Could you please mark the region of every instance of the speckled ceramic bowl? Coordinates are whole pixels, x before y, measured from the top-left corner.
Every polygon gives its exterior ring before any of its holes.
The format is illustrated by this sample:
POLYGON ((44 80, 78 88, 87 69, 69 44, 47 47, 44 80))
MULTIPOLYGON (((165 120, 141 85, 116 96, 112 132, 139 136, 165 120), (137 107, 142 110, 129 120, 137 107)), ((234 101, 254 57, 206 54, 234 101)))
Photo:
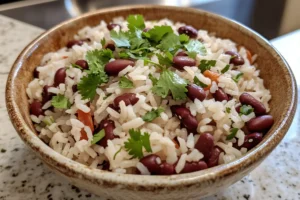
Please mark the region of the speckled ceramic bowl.
POLYGON ((239 180, 260 164, 284 137, 292 121, 296 107, 297 97, 295 80, 290 68, 282 57, 269 43, 255 32, 235 22, 217 15, 202 11, 188 8, 157 6, 128 6, 126 7, 110 8, 86 14, 77 18, 64 22, 42 34, 24 49, 15 62, 12 68, 7 81, 6 96, 7 107, 12 123, 22 139, 41 159, 48 166, 54 171, 68 179, 75 185, 98 195, 115 199, 147 200, 154 199, 158 200, 195 199, 209 195, 227 187, 239 180), (204 29, 216 33, 218 37, 230 39, 254 52, 259 56, 257 60, 258 67, 261 71, 261 76, 264 80, 266 87, 270 89, 273 98, 270 103, 271 113, 274 117, 275 123, 262 142, 240 159, 228 164, 218 166, 198 172, 168 176, 149 176, 122 174, 93 169, 69 159, 57 153, 39 139, 33 127, 29 114, 29 109, 25 89, 33 77, 33 70, 40 62, 44 54, 52 51, 56 51, 65 45, 77 31, 85 26, 96 26, 101 19, 109 22, 113 18, 119 16, 125 17, 130 14, 143 14, 147 20, 166 18, 187 23, 198 29, 204 29))

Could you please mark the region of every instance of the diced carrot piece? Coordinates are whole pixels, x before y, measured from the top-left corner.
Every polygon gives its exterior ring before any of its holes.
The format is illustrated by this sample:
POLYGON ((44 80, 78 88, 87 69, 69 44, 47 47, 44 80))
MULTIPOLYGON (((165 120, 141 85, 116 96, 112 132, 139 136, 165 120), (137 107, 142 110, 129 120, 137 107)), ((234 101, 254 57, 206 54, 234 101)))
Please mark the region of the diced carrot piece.
MULTIPOLYGON (((90 127, 91 131, 94 132, 94 128, 93 121, 92 117, 91 112, 86 113, 80 110, 77 111, 78 115, 78 120, 80 121, 86 126, 90 127)), ((87 134, 84 130, 83 128, 81 131, 81 138, 79 139, 83 140, 82 139, 86 140, 88 139, 87 134)))
POLYGON ((174 139, 172 139, 173 143, 175 144, 175 148, 178 149, 180 148, 178 142, 174 139))
POLYGON ((208 78, 212 80, 213 81, 218 82, 218 79, 220 75, 217 73, 213 72, 209 70, 205 70, 207 71, 204 71, 203 75, 208 78))
POLYGON ((250 51, 248 50, 246 50, 247 58, 249 61, 251 65, 252 63, 252 55, 250 51))

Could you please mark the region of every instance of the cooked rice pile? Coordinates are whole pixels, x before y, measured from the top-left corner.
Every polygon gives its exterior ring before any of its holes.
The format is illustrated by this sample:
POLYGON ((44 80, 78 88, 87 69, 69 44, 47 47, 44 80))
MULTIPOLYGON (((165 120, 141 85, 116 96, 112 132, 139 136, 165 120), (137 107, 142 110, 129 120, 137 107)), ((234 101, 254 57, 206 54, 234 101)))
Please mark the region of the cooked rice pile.
MULTIPOLYGON (((218 164, 229 163, 243 156, 248 150, 244 147, 240 148, 243 144, 245 139, 244 126, 251 119, 255 117, 253 110, 246 115, 237 112, 236 107, 240 105, 239 96, 246 91, 262 103, 268 112, 269 108, 268 102, 271 98, 270 92, 265 87, 254 64, 257 55, 252 56, 248 61, 247 50, 243 47, 238 47, 232 40, 218 38, 204 30, 198 30, 197 39, 203 43, 207 51, 206 55, 196 54, 196 66, 185 66, 182 71, 170 66, 170 70, 189 83, 194 83, 195 77, 203 84, 210 87, 205 90, 206 98, 202 101, 197 98, 193 101, 188 98, 181 100, 174 100, 170 94, 165 98, 155 94, 152 89, 153 83, 149 77, 150 73, 155 78, 159 79, 162 71, 154 63, 160 64, 155 54, 150 57, 151 62, 145 62, 141 59, 135 61, 133 66, 128 66, 115 76, 110 76, 109 81, 96 89, 96 95, 91 101, 87 99, 83 100, 82 95, 77 91, 73 89, 88 72, 72 66, 77 60, 85 59, 88 51, 104 48, 100 42, 105 38, 106 43, 112 42, 106 22, 102 21, 95 27, 85 27, 74 36, 74 40, 82 40, 84 44, 74 45, 70 48, 64 47, 57 51, 46 54, 37 68, 39 73, 38 77, 31 81, 26 91, 29 99, 29 103, 36 101, 43 102, 43 86, 52 86, 47 90, 54 95, 62 95, 69 100, 70 106, 66 109, 53 108, 51 100, 44 102, 42 107, 44 114, 39 116, 31 115, 33 121, 41 139, 57 152, 73 160, 97 169, 106 169, 119 173, 137 173, 136 168, 142 174, 150 174, 151 170, 146 165, 139 161, 141 157, 132 155, 124 145, 131 137, 129 133, 130 129, 139 130, 141 134, 148 133, 151 147, 150 151, 143 145, 143 157, 154 154, 158 156, 155 160, 157 164, 166 163, 173 165, 177 174, 181 173, 186 163, 197 162, 204 159, 204 154, 194 147, 200 135, 206 133, 212 134, 215 147, 219 147, 221 151, 218 160, 218 164), (79 111, 93 115, 93 122, 96 130, 102 120, 108 119, 113 121, 115 127, 113 131, 114 139, 107 141, 107 146, 103 147, 98 143, 92 144, 95 132, 86 124, 78 118, 79 111), (196 134, 188 131, 182 124, 180 118, 172 113, 171 106, 184 105, 197 120, 198 124, 196 134), (202 73, 198 66, 201 60, 216 60, 215 64, 209 70, 219 74, 217 81, 213 81, 202 73), (133 105, 127 105, 121 100, 118 110, 109 105, 114 104, 114 99, 124 93, 134 93, 139 100, 133 105), (244 59, 244 64, 239 66, 229 65, 229 70, 224 73, 220 73, 230 62, 232 56, 224 53, 229 50, 236 52, 244 59), (56 72, 62 67, 66 68, 66 74, 65 83, 60 83, 58 87, 53 86, 56 72), (142 119, 146 113, 159 108, 162 110, 157 118, 148 122, 142 119), (213 95, 220 87, 231 99, 227 101, 216 101, 213 95), (125 77, 133 83, 133 88, 125 89, 120 87, 119 83, 120 77, 125 77), (237 131, 232 139, 227 139, 235 127, 237 131), (82 139, 82 132, 86 133, 86 139, 82 139), (234 78, 243 73, 235 83, 234 78)), ((166 18, 158 21, 145 21, 145 27, 151 28, 164 25, 171 26, 175 34, 178 34, 177 30, 186 24, 178 22, 174 23, 166 18)), ((115 18, 112 22, 120 25, 123 31, 127 31, 127 21, 122 18, 115 18)), ((114 27, 115 32, 119 32, 119 27, 114 27)), ((161 52, 157 49, 155 53, 161 52)), ((114 61, 113 57, 109 62, 114 61)))

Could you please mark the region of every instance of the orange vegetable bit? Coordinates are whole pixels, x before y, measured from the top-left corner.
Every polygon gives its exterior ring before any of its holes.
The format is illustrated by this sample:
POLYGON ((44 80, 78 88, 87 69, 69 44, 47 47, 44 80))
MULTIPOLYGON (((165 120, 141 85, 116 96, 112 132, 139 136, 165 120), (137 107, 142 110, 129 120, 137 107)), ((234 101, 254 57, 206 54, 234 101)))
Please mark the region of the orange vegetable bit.
MULTIPOLYGON (((91 131, 94 132, 94 128, 93 121, 92 117, 91 112, 86 113, 80 110, 77 111, 78 115, 78 120, 80 121, 86 126, 90 127, 91 131)), ((87 134, 84 130, 83 128, 81 131, 81 137, 80 139, 88 140, 87 134)))
MULTIPOLYGON (((213 72, 209 70, 207 70, 203 72, 203 75, 208 78, 212 80, 210 81, 216 81, 214 82, 218 83, 218 79, 220 75, 217 73, 213 72)), ((209 85, 203 89, 206 90, 204 91, 210 90, 211 85, 209 85)))
POLYGON ((172 140, 175 145, 175 148, 177 149, 181 148, 180 147, 177 140, 173 139, 172 140))
POLYGON ((247 58, 249 61, 251 65, 252 63, 252 55, 250 51, 248 50, 246 50, 247 58))

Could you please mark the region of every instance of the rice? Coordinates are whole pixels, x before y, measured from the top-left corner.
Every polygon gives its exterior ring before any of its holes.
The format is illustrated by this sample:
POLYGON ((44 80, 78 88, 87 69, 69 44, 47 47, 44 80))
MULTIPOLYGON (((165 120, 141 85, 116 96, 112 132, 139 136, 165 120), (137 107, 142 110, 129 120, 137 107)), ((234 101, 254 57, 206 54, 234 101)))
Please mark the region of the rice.
MULTIPOLYGON (((57 152, 71 159, 96 169, 105 169, 117 173, 135 173, 136 169, 143 175, 161 174, 166 166, 172 166, 176 174, 185 172, 186 163, 208 162, 205 152, 201 152, 199 138, 208 137, 213 141, 214 147, 221 150, 218 160, 218 164, 229 163, 241 157, 250 150, 246 148, 245 141, 251 143, 255 141, 246 134, 245 125, 251 120, 256 117, 255 110, 251 107, 244 112, 235 109, 242 105, 239 98, 244 93, 248 93, 269 112, 270 91, 264 87, 264 81, 259 76, 260 72, 256 67, 255 61, 259 55, 254 55, 248 60, 248 51, 245 47, 235 44, 232 40, 218 38, 205 30, 198 30, 198 35, 193 41, 197 42, 201 39, 206 50, 206 55, 198 52, 193 59, 193 66, 183 66, 179 68, 174 64, 167 64, 168 81, 158 84, 164 73, 162 59, 166 62, 172 62, 179 51, 187 51, 182 45, 179 49, 166 51, 156 46, 146 47, 147 54, 139 55, 134 53, 134 49, 117 47, 116 49, 104 64, 118 61, 122 51, 129 57, 133 55, 137 57, 130 60, 126 66, 114 74, 107 77, 107 81, 93 89, 93 81, 89 81, 84 91, 78 86, 84 78, 90 75, 90 68, 98 68, 89 62, 89 70, 84 70, 71 66, 78 60, 88 60, 87 55, 96 50, 104 51, 105 47, 101 42, 118 44, 110 36, 106 21, 101 21, 97 26, 82 28, 73 38, 77 40, 82 40, 82 45, 75 45, 70 48, 62 48, 56 52, 51 52, 45 55, 37 69, 39 77, 32 80, 25 89, 30 105, 41 104, 41 109, 30 109, 31 113, 30 117, 41 139, 57 152), (177 85, 174 90, 170 89, 175 83, 170 74, 177 77, 177 81, 182 80, 186 90, 188 84, 195 84, 198 89, 202 91, 203 98, 197 96, 193 98, 177 85), (232 63, 233 57, 225 52, 229 50, 235 52, 244 60, 244 64, 236 65, 232 63), (44 99, 45 85, 50 96, 64 96, 58 107, 52 99, 44 99), (213 74, 217 74, 217 78, 213 78, 207 75, 201 67, 202 62, 214 61, 214 65, 204 68, 213 74), (66 75, 64 82, 55 83, 56 72, 64 67, 66 75), (147 165, 149 157, 153 159, 158 168, 155 172, 147 165), (226 94, 227 98, 217 98, 221 91, 226 94), (175 99, 175 94, 180 93, 187 97, 175 99), (126 87, 121 86, 121 82, 125 80, 126 87), (86 92, 93 98, 85 98, 86 92), (166 92, 164 87, 170 87, 166 92), (89 90, 94 90, 92 96, 89 90), (235 78, 242 73, 239 79, 235 78), (130 152, 129 146, 133 146, 130 152)), ((175 22, 166 19, 155 21, 145 21, 146 27, 151 28, 155 26, 168 25, 174 32, 175 36, 179 34, 177 30, 186 24, 175 22)), ((112 20, 120 25, 115 28, 115 32, 128 31, 127 23, 122 17, 112 20)), ((109 74, 104 68, 104 74, 109 74)))

